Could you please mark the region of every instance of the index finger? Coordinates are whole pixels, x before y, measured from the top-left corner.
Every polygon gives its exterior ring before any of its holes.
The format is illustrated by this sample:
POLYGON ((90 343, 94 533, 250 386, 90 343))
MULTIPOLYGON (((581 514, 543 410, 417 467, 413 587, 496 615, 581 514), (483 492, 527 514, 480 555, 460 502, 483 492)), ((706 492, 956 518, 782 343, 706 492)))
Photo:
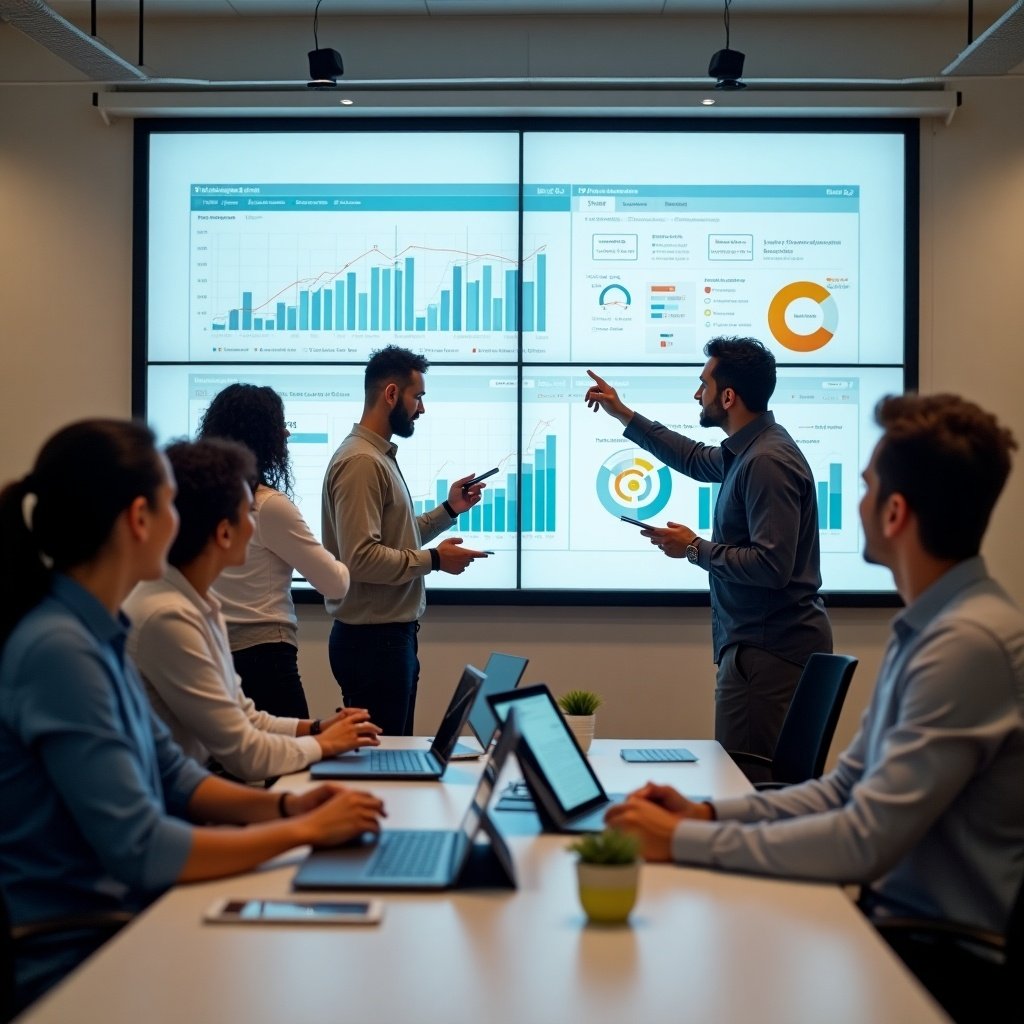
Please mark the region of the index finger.
POLYGON ((588 369, 586 372, 600 387, 604 388, 608 386, 605 380, 603 379, 592 370, 588 369))

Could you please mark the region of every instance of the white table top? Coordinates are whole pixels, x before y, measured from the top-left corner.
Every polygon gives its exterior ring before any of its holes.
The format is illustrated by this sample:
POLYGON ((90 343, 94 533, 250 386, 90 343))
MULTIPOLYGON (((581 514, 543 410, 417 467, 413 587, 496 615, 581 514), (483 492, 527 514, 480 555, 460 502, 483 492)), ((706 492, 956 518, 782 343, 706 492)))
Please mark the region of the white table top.
MULTIPOLYGON (((628 928, 588 927, 577 902, 574 858, 565 851, 568 837, 532 834, 537 821, 529 811, 496 815, 516 860, 519 891, 455 891, 438 894, 383 893, 383 923, 361 927, 203 925, 201 914, 217 897, 264 898, 287 896, 300 849, 245 877, 176 888, 150 908, 22 1019, 27 1022, 101 1021, 112 1024, 286 1024, 373 1021, 382 1024, 559 1024, 606 1021, 789 1024, 874 1024, 942 1021, 946 1019, 837 887, 770 880, 668 865, 644 865, 639 898, 628 928)), ((712 741, 682 741, 700 759, 696 764, 628 765, 617 756, 619 746, 669 746, 665 741, 594 741, 591 762, 609 791, 627 791, 654 777, 686 792, 724 797, 747 791, 747 783, 720 746, 712 741)), ((451 763, 443 783, 367 784, 384 797, 392 827, 449 827, 460 820, 479 771, 479 762, 451 763)), ((292 789, 309 783, 304 773, 283 781, 292 789)))

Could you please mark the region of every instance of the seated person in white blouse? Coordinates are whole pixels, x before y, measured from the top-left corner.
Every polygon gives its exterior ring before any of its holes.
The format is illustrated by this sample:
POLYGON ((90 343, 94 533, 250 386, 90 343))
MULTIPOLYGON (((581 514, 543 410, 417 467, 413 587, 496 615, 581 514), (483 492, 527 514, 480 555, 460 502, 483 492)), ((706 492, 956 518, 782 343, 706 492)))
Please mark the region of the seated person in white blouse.
POLYGON ((255 455, 258 481, 254 494, 253 515, 256 527, 243 565, 227 567, 214 585, 221 602, 235 667, 245 692, 259 709, 278 715, 308 718, 309 711, 298 668, 298 625, 291 593, 293 570, 297 570, 325 599, 340 600, 347 594, 350 582, 348 568, 319 543, 291 498, 292 479, 284 405, 279 395, 270 387, 235 382, 216 395, 202 418, 197 437, 222 437, 244 444, 255 455))
POLYGON ((243 694, 233 664, 219 602, 211 588, 225 567, 242 565, 253 530, 251 480, 256 479, 253 455, 240 444, 218 439, 174 443, 165 450, 177 481, 175 504, 180 520, 179 532, 168 554, 168 568, 161 579, 139 583, 123 606, 133 625, 127 646, 143 677, 152 703, 186 753, 203 763, 212 761, 232 776, 250 782, 297 771, 322 758, 359 747, 378 744, 378 730, 364 709, 348 709, 323 721, 274 716, 260 710, 243 694))

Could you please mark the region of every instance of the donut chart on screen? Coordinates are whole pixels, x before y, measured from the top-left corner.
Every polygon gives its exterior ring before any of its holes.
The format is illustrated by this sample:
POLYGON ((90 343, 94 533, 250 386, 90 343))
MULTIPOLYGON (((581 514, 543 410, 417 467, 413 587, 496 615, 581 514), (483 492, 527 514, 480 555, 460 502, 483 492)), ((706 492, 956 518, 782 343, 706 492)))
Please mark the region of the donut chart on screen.
POLYGON ((808 281, 800 281, 786 285, 775 294, 768 308, 768 322, 771 333, 782 346, 795 352, 812 352, 822 348, 831 341, 838 327, 838 309, 835 299, 822 285, 808 281), (787 322, 786 315, 791 305, 801 299, 807 299, 819 305, 821 324, 813 332, 804 334, 794 331, 787 322))
POLYGON ((667 506, 671 493, 671 474, 666 466, 657 466, 645 455, 636 450, 619 451, 605 460, 598 472, 597 481, 598 496, 604 508, 615 517, 627 512, 635 518, 643 520, 655 517, 667 506))

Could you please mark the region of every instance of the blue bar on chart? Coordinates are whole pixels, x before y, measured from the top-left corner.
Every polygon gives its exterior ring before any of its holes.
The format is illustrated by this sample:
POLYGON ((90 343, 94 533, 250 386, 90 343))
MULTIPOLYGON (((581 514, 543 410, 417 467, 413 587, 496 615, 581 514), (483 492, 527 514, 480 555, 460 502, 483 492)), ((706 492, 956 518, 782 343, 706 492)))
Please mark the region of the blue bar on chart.
POLYGON ((819 481, 817 485, 818 505, 818 519, 819 529, 842 529, 842 467, 840 463, 829 463, 829 481, 819 481))
POLYGON ((720 482, 708 485, 701 485, 698 489, 698 531, 703 531, 711 529, 713 524, 713 511, 718 499, 721 488, 720 482))
MULTIPOLYGON (((527 260, 523 275, 506 260, 478 261, 479 257, 467 254, 466 262, 440 270, 441 280, 431 281, 416 257, 407 256, 389 266, 372 266, 338 273, 336 278, 317 288, 302 287, 301 282, 294 285, 294 303, 276 302, 276 329, 307 331, 413 331, 437 330, 445 332, 482 331, 516 332, 521 311, 524 332, 546 331, 546 254, 538 253, 533 262, 531 280, 527 260), (416 287, 430 294, 431 300, 416 309, 416 287), (437 327, 431 327, 430 305, 437 306, 437 327), (287 326, 289 311, 295 309, 296 326, 287 326)), ((242 291, 235 315, 217 316, 212 325, 215 330, 253 330, 253 290, 242 291)))

